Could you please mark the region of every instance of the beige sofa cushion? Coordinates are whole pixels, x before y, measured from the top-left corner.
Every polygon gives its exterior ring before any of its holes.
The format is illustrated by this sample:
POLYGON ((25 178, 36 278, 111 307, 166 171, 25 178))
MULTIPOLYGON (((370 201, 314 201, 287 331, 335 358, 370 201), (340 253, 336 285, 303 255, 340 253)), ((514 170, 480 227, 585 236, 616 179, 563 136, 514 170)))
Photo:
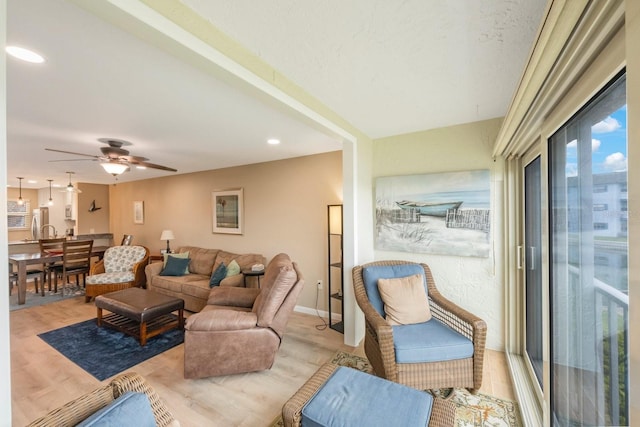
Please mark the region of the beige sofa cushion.
POLYGON ((213 269, 213 264, 216 259, 220 249, 208 249, 196 247, 186 246, 179 248, 178 253, 189 252, 190 261, 189 266, 189 272, 197 274, 211 276, 213 269))

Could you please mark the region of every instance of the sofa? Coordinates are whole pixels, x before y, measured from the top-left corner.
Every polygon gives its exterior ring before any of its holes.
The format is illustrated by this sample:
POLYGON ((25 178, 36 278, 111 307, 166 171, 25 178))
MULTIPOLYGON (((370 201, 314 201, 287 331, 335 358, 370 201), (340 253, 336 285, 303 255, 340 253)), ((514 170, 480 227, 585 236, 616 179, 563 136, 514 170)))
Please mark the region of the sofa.
MULTIPOLYGON (((182 246, 175 252, 179 256, 188 252, 189 261, 187 274, 176 276, 160 276, 164 264, 160 262, 150 263, 145 269, 147 281, 147 289, 166 295, 183 299, 185 303, 185 309, 192 312, 199 312, 206 306, 210 290, 210 280, 213 273, 222 262, 228 267, 234 259, 238 264, 241 270, 249 270, 253 264, 266 264, 266 258, 260 254, 237 254, 218 249, 208 249, 191 246, 182 246)), ((244 275, 240 273, 223 279, 218 286, 225 287, 245 287, 244 275)))
POLYGON ((304 279, 297 266, 287 254, 282 253, 275 256, 267 265, 261 288, 217 287, 211 289, 207 305, 202 311, 188 317, 185 327, 184 358, 184 377, 190 379, 226 375, 265 370, 272 367, 283 337, 289 317, 293 311, 304 284, 304 279))
MULTIPOLYGON (((75 426, 82 423, 89 423, 91 417, 102 416, 101 421, 106 424, 106 417, 110 415, 124 416, 133 410, 137 415, 128 422, 141 423, 142 413, 149 411, 149 407, 133 407, 129 406, 128 410, 118 409, 117 406, 128 392, 142 393, 148 398, 148 402, 141 403, 144 405, 150 405, 150 409, 155 426, 162 427, 168 426, 179 427, 180 423, 175 419, 155 390, 138 374, 134 372, 128 372, 117 376, 107 384, 75 399, 51 411, 47 414, 30 423, 27 427, 48 427, 53 426, 60 427, 75 426)), ((119 420, 111 418, 111 425, 125 425, 127 420, 119 420)))

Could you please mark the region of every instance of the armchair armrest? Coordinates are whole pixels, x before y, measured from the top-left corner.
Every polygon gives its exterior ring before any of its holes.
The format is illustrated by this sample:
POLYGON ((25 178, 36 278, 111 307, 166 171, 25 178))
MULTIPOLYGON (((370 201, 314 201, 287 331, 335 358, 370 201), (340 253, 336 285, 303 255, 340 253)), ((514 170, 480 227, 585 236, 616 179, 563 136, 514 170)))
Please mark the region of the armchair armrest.
POLYGON ((142 287, 146 287, 146 280, 145 269, 148 265, 149 257, 149 251, 146 247, 146 252, 144 258, 138 262, 133 265, 133 271, 135 279, 134 280, 134 286, 144 288, 142 287))
POLYGON ((215 287, 211 289, 207 303, 208 305, 227 306, 248 308, 252 308, 256 298, 260 292, 260 289, 250 288, 228 287, 215 287))
POLYGON ((90 268, 90 272, 89 275, 93 275, 105 273, 104 260, 105 259, 102 259, 97 262, 90 268))
POLYGON ((191 331, 229 331, 250 329, 256 327, 257 323, 257 316, 254 312, 249 312, 226 309, 215 309, 197 313, 188 317, 185 325, 185 329, 191 331))

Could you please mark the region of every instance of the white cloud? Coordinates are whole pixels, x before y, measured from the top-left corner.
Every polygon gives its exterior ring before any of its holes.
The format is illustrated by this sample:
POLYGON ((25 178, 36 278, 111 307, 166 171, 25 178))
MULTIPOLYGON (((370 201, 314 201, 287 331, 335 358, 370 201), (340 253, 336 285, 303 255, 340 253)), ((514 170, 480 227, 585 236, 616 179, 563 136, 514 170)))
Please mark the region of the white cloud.
POLYGON ((592 152, 596 152, 600 146, 601 145, 601 141, 597 139, 592 139, 592 152))
POLYGON ((621 152, 616 152, 611 154, 607 156, 603 164, 603 167, 608 170, 616 172, 621 171, 627 171, 627 159, 624 154, 620 153, 621 152))
POLYGON ((574 139, 568 143, 567 144, 567 148, 577 148, 577 139, 574 139))
POLYGON ((565 176, 568 177, 576 176, 578 175, 577 168, 577 164, 575 163, 567 163, 565 167, 565 176))
POLYGON ((592 126, 592 133, 604 133, 613 132, 621 127, 620 123, 615 119, 610 116, 592 126))

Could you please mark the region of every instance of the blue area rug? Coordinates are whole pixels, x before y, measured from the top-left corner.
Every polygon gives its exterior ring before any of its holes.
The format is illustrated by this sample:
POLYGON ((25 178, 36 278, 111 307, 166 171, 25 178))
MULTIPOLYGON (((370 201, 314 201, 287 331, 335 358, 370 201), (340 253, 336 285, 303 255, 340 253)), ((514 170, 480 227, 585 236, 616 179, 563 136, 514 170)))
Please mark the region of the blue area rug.
POLYGON ((184 339, 184 331, 175 329, 149 339, 144 347, 141 347, 137 339, 115 330, 103 327, 99 328, 96 323, 95 318, 37 335, 70 360, 101 381, 119 373, 182 343, 184 339))

